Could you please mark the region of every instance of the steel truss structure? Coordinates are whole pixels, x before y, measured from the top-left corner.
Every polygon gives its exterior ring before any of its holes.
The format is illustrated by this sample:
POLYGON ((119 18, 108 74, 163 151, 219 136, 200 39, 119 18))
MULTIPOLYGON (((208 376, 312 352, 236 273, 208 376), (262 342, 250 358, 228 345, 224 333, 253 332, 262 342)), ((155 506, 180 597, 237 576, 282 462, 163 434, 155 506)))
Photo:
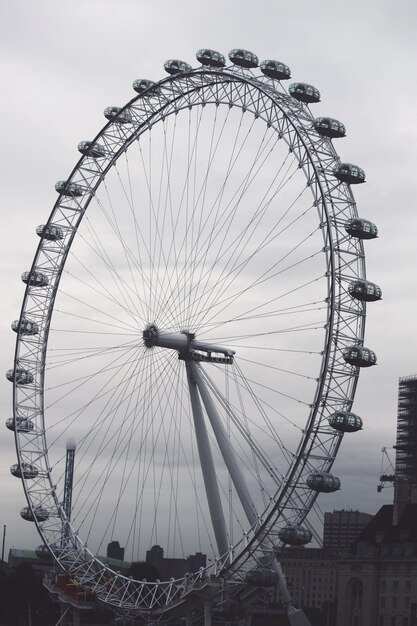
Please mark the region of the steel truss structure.
MULTIPOLYGON (((135 97, 108 122, 90 144, 100 147, 100 158, 91 151, 80 158, 61 190, 46 226, 59 228, 60 237, 42 236, 29 274, 40 273, 47 278, 47 285, 39 286, 29 278, 22 304, 14 367, 32 372, 33 382, 21 385, 16 375, 14 383, 14 421, 19 464, 36 466, 37 477, 22 478, 29 507, 43 539, 61 566, 81 585, 93 591, 100 600, 131 615, 157 619, 182 601, 192 589, 210 579, 243 580, 246 571, 266 562, 273 563, 275 552, 282 543, 277 533, 283 525, 300 526, 313 506, 318 493, 306 485, 306 474, 330 471, 344 434, 328 425, 328 417, 339 411, 350 412, 357 383, 359 368, 346 362, 342 350, 352 345, 363 346, 366 302, 351 297, 348 288, 352 281, 366 279, 363 241, 346 233, 346 221, 357 217, 357 209, 349 184, 340 181, 333 172, 341 163, 331 140, 317 132, 310 108, 287 93, 281 82, 260 74, 257 70, 232 65, 224 68, 204 66, 170 75, 135 97), (230 537, 220 523, 215 532, 219 537, 217 554, 207 568, 178 579, 152 583, 132 580, 112 571, 97 558, 78 534, 76 523, 68 520, 59 494, 49 458, 49 424, 44 416, 48 379, 48 340, 56 301, 69 254, 81 225, 100 189, 119 161, 156 127, 188 111, 202 111, 210 108, 239 110, 266 127, 287 148, 310 193, 322 239, 323 277, 327 286, 322 328, 322 348, 314 395, 310 400, 298 445, 294 450, 282 448, 279 454, 287 457, 285 473, 272 468, 259 443, 241 426, 241 434, 259 465, 268 468, 273 488, 264 508, 247 516, 242 534, 230 544, 230 537), (26 334, 23 328, 24 319, 37 324, 39 333, 26 334)), ((205 404, 204 393, 225 413, 232 411, 210 368, 222 369, 239 360, 239 348, 234 357, 225 353, 213 358, 209 338, 207 346, 194 345, 194 353, 178 351, 187 372, 194 417, 203 415, 199 394, 205 404)), ((215 463, 202 460, 208 483, 212 482, 215 463)), ((204 434, 206 454, 210 447, 209 436, 204 434)))

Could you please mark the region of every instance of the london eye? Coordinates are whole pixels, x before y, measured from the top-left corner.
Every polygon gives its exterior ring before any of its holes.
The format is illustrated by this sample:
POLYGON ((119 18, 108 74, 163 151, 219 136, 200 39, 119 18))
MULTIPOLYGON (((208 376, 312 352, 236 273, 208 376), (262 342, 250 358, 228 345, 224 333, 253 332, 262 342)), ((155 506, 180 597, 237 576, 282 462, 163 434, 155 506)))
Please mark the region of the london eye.
POLYGON ((165 63, 166 76, 157 82, 139 78, 132 84, 136 95, 124 106, 109 106, 104 112, 106 124, 93 139, 78 144, 79 158, 72 172, 54 185, 59 195, 48 219, 35 230, 40 240, 31 266, 21 277, 26 286, 20 317, 11 324, 17 335, 14 367, 6 374, 13 384, 14 415, 6 423, 15 434, 18 459, 11 472, 22 480, 28 504, 21 516, 34 523, 60 566, 107 604, 134 617, 161 618, 203 580, 253 580, 257 571, 268 566, 282 576, 276 554, 281 545, 307 545, 315 532, 307 517, 320 493, 338 491, 342 480, 331 471, 344 434, 361 430, 363 420, 351 410, 360 369, 376 363, 375 353, 364 345, 366 303, 381 299, 380 287, 366 279, 364 241, 377 237, 377 227, 358 213, 351 186, 366 181, 361 167, 341 160, 333 145, 345 137, 345 124, 333 118, 313 115, 321 94, 313 85, 292 81, 289 66, 276 60, 261 61, 249 50, 233 49, 226 58, 216 50, 198 50, 196 68, 174 58, 165 63), (129 561, 140 561, 153 545, 163 546, 168 557, 184 559, 194 552, 207 554, 208 564, 181 576, 151 582, 134 580, 114 571, 97 557, 114 538, 124 544, 129 561), (66 443, 69 435, 78 443, 71 513, 63 504, 66 443))

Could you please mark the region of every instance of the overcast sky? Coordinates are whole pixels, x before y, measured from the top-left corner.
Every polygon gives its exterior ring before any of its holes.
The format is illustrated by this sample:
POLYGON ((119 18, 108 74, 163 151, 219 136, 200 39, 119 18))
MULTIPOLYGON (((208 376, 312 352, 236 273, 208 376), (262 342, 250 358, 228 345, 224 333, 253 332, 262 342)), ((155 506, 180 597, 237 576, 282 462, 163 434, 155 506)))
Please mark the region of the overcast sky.
MULTIPOLYGON (((234 46, 252 50, 261 58, 275 58, 289 64, 294 79, 314 84, 321 90, 322 102, 314 108, 318 115, 332 115, 345 123, 348 137, 336 145, 341 158, 364 167, 368 182, 355 190, 359 214, 377 223, 381 238, 366 244, 368 278, 383 287, 383 301, 368 307, 366 344, 378 354, 378 366, 362 373, 353 410, 364 418, 365 431, 343 442, 336 473, 343 479, 343 491, 320 502, 325 509, 355 508, 372 513, 391 500, 392 490, 376 493, 381 460, 381 448, 394 443, 398 376, 417 373, 416 308, 416 190, 417 100, 416 61, 417 6, 414 0, 353 0, 341 3, 330 0, 260 0, 256 2, 217 0, 209 2, 158 0, 38 0, 35 4, 26 0, 0 0, 0 37, 2 157, 1 178, 3 239, 1 248, 2 288, 0 324, 1 340, 1 373, 12 367, 15 337, 9 323, 18 317, 24 289, 19 274, 30 267, 37 243, 35 227, 46 220, 56 198, 54 183, 68 175, 77 159, 76 145, 80 140, 92 138, 104 123, 102 112, 107 105, 122 105, 132 98, 131 82, 137 78, 162 79, 164 60, 176 57, 195 64, 195 51, 204 46, 226 53, 234 46)), ((19 481, 8 471, 15 458, 12 433, 3 426, 0 432, 0 528, 7 524, 6 556, 10 546, 32 548, 39 543, 33 528, 18 515, 25 502, 19 481)), ((2 422, 11 414, 11 386, 3 374, 0 379, 2 422)))

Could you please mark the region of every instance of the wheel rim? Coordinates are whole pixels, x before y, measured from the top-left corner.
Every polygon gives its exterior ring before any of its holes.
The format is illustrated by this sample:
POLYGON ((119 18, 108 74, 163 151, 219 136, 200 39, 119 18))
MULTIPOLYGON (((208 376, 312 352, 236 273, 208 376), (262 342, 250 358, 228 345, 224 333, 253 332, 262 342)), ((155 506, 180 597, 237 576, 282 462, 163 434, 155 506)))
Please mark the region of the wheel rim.
MULTIPOLYGON (((36 427, 30 432, 16 432, 20 462, 35 464, 41 469, 35 481, 23 480, 30 507, 49 510, 49 519, 37 523, 44 539, 62 565, 109 602, 136 612, 153 607, 161 608, 190 583, 190 578, 173 583, 145 585, 120 577, 97 561, 85 546, 100 510, 87 513, 88 498, 74 503, 81 516, 68 525, 55 484, 63 461, 62 449, 67 435, 93 406, 96 415, 78 438, 84 443, 84 458, 105 421, 102 417, 107 402, 124 404, 126 428, 122 434, 110 429, 93 455, 95 462, 111 443, 123 441, 124 457, 112 452, 113 463, 100 467, 106 478, 93 498, 101 502, 105 489, 112 490, 138 465, 126 456, 136 427, 149 432, 156 424, 129 420, 133 404, 160 414, 161 450, 168 450, 163 422, 170 409, 176 416, 170 426, 176 433, 175 451, 168 462, 168 483, 174 484, 173 459, 181 457, 180 411, 186 412, 184 398, 178 391, 185 383, 166 376, 177 400, 150 399, 150 368, 140 384, 147 389, 140 404, 127 381, 135 376, 135 363, 155 360, 154 380, 159 378, 163 361, 170 375, 184 365, 158 348, 144 348, 140 337, 147 324, 154 323, 162 330, 195 332, 199 339, 226 343, 238 352, 233 372, 225 378, 225 365, 206 370, 212 395, 227 417, 228 428, 242 464, 252 454, 254 464, 245 466, 253 483, 259 522, 254 527, 243 521, 239 505, 229 505, 231 550, 223 556, 214 549, 210 571, 236 574, 258 558, 260 536, 276 537, 277 521, 301 524, 317 495, 305 485, 305 472, 330 470, 342 436, 328 427, 326 418, 337 410, 350 410, 357 381, 357 369, 343 362, 341 348, 363 340, 365 305, 347 296, 348 281, 365 276, 362 243, 345 236, 344 221, 358 214, 348 185, 337 181, 332 173, 339 160, 330 141, 315 132, 310 111, 273 87, 273 82, 244 71, 204 69, 164 79, 152 96, 138 96, 125 107, 133 124, 109 123, 93 141, 105 147, 107 156, 102 159, 82 158, 68 180, 85 190, 82 196, 60 195, 48 222, 64 228, 62 241, 42 239, 32 266, 49 276, 48 288, 27 287, 21 313, 43 329, 37 336, 18 336, 15 367, 25 367, 36 374, 33 385, 15 386, 15 417, 31 418, 36 427), (285 355, 315 353, 315 365, 304 375, 298 358, 294 374, 269 357, 257 358, 257 375, 253 375, 252 341, 277 336, 277 325, 283 336, 293 336, 292 346, 274 343, 264 346, 285 355), (279 414, 300 436, 281 445, 281 435, 275 435, 275 445, 287 462, 279 467, 260 448, 261 434, 279 414), (100 396, 100 363, 115 353, 125 364, 116 385, 116 367, 106 362, 105 387, 113 380, 124 401, 113 390, 100 396), (106 332, 123 322, 127 343, 103 342, 86 317, 94 310, 100 317, 93 322, 106 332), (276 275, 291 275, 292 269, 269 259, 278 252, 302 271, 278 296, 276 275), (148 224, 140 222, 131 199, 145 189, 139 207, 148 199, 148 224), (276 395, 258 372, 279 371, 282 386, 276 395), (88 335, 88 341, 73 347, 59 330, 61 320, 66 334, 78 327, 77 339, 88 335), (248 436, 248 404, 264 421, 248 436), (303 324, 277 324, 290 313, 303 311, 303 324), (313 377, 318 379, 293 395, 294 379, 306 381, 313 377), (84 391, 88 381, 93 382, 81 405, 73 404, 78 390, 84 391), (227 171, 227 185, 211 186, 207 182, 227 171), (205 167, 197 172, 196 162, 205 138, 205 167), (158 150, 159 171, 149 167, 151 153, 158 150), (280 398, 287 410, 274 411, 271 398, 280 398), (278 219, 271 220, 271 207, 282 206, 278 219), (245 218, 249 188, 253 211, 245 218), (203 120, 218 133, 199 130, 203 120), (76 378, 83 361, 93 363, 76 378), (122 233, 118 211, 127 219, 122 233), (293 417, 296 406, 304 406, 299 417, 293 417), (142 177, 134 188, 132 172, 142 177), (179 147, 173 148, 172 137, 180 137, 179 147), (137 152, 136 168, 132 167, 133 151, 137 152), (228 333, 218 331, 226 320, 228 333), (285 306, 270 309, 280 299, 285 306), (108 199, 117 197, 117 209, 108 199), (181 234, 193 231, 189 241, 181 234), (141 292, 137 275, 146 287, 141 292), (242 172, 235 177, 236 162, 242 172), (220 379, 227 379, 220 393, 220 379), (55 423, 47 418, 55 411, 55 423), (58 376, 67 371, 62 384, 58 376), (61 540, 64 523, 66 542, 61 540), (320 324, 325 327, 316 339, 320 324), (268 389, 265 398, 258 391, 268 389), (123 466, 122 477, 115 472, 123 466)), ((136 476, 138 486, 147 484, 145 462, 136 476)), ((101 541, 106 543, 115 520, 109 516, 101 541)), ((159 540, 152 530, 140 546, 147 545, 159 540)), ((173 541, 175 518, 162 541, 173 541)), ((92 478, 94 463, 83 468, 84 477, 92 478)), ((222 485, 224 504, 229 486, 227 480, 222 485)), ((116 417, 116 408, 107 408, 108 416, 116 417)), ((203 521, 207 513, 203 507, 197 513, 203 521)), ((215 544, 212 535, 203 546, 215 544)), ((175 494, 171 499, 171 508, 177 506, 175 494)), ((135 510, 144 505, 136 497, 135 510)), ((154 469, 153 482, 159 482, 154 469)))

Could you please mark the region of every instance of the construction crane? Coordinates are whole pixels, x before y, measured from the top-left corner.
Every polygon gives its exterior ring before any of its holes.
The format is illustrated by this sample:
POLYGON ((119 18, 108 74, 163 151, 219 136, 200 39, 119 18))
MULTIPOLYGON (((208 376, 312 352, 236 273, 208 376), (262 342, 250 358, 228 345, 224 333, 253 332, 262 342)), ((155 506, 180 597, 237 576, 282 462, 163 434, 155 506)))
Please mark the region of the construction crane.
POLYGON ((380 493, 382 489, 388 486, 394 486, 395 476, 395 468, 394 464, 389 455, 388 450, 392 450, 395 448, 391 447, 391 448, 384 447, 381 449, 382 457, 381 461, 380 478, 380 482, 377 487, 377 491, 380 493))

